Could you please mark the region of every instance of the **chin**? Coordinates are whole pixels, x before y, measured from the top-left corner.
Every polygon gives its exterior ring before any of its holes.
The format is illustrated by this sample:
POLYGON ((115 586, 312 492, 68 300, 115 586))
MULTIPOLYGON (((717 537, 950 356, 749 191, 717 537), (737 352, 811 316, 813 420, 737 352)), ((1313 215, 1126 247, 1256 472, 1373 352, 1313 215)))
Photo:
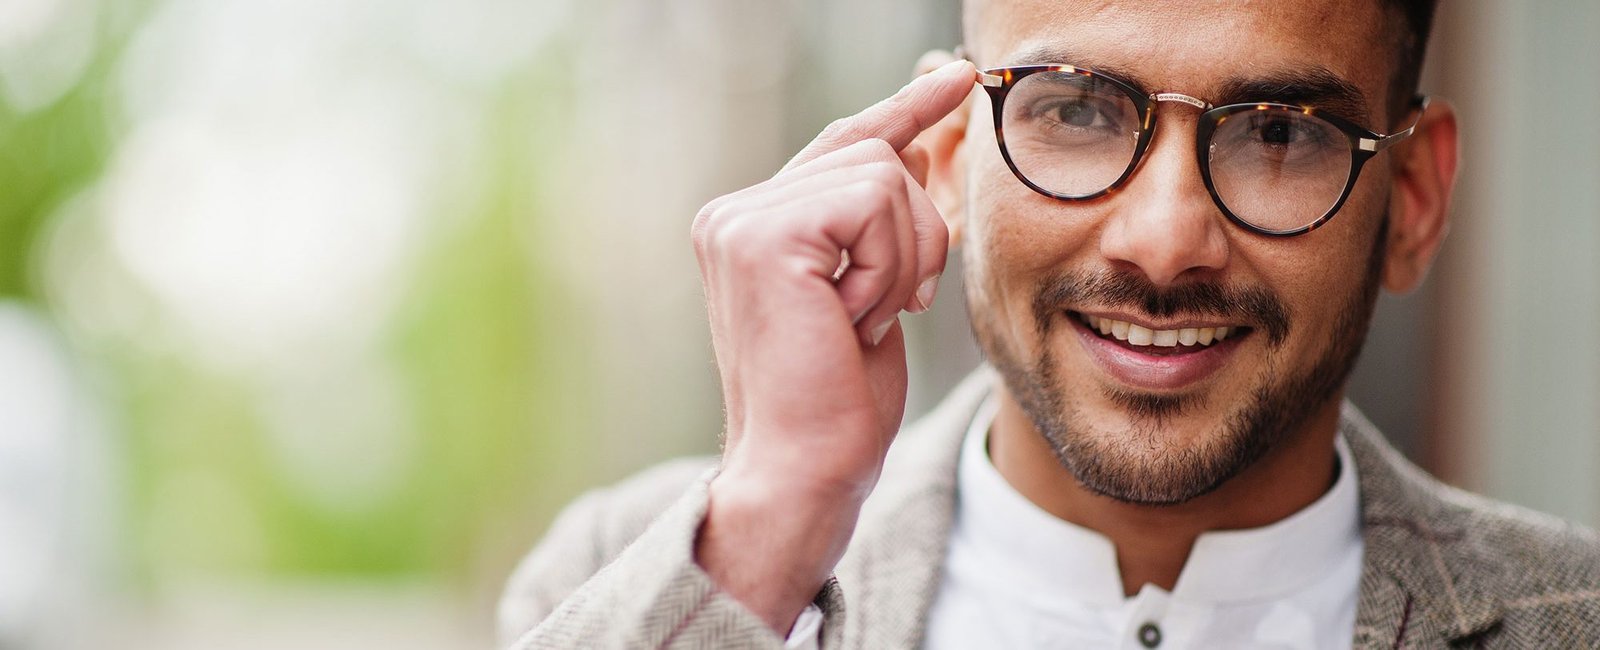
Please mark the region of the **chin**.
POLYGON ((1125 502, 1149 505, 1178 505, 1211 492, 1255 463, 1289 432, 1270 431, 1250 426, 1247 414, 1221 412, 1197 397, 1143 396, 1118 395, 1106 407, 1091 409, 1068 405, 1056 416, 1034 423, 1063 467, 1092 492, 1125 502), (1131 399, 1137 404, 1132 409, 1122 405, 1131 399))

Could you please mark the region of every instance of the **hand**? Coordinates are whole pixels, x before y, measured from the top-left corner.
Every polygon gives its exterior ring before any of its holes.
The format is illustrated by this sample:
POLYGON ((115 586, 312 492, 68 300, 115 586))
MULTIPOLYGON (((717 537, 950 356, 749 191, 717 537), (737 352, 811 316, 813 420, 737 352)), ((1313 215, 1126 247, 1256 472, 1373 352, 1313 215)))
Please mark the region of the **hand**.
POLYGON ((911 143, 923 131, 957 108, 971 91, 976 73, 971 64, 961 60, 922 76, 895 95, 854 116, 835 121, 770 180, 712 201, 696 217, 692 232, 705 290, 726 408, 726 436, 721 474, 711 484, 710 510, 697 543, 697 559, 724 588, 783 634, 844 553, 862 503, 874 486, 905 409, 906 355, 897 317, 901 310, 923 312, 932 302, 947 253, 948 227, 923 189, 928 161, 911 143), (846 251, 849 262, 835 279, 846 251))

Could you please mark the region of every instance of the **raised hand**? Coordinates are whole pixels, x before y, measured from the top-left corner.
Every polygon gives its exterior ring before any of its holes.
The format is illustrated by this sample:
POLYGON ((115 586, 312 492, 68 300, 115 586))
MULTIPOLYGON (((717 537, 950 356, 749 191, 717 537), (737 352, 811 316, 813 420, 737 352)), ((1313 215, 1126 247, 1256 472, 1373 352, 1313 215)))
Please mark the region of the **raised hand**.
POLYGON ((697 542, 696 558, 718 583, 782 634, 816 592, 846 548, 862 503, 874 486, 905 409, 906 357, 897 317, 901 310, 923 312, 933 302, 948 247, 948 228, 922 187, 927 162, 911 143, 920 133, 957 108, 971 91, 976 72, 970 63, 959 60, 920 77, 893 96, 856 115, 835 121, 770 180, 712 201, 696 217, 692 233, 704 285, 726 409, 726 438, 721 472, 711 485, 710 510, 697 542))

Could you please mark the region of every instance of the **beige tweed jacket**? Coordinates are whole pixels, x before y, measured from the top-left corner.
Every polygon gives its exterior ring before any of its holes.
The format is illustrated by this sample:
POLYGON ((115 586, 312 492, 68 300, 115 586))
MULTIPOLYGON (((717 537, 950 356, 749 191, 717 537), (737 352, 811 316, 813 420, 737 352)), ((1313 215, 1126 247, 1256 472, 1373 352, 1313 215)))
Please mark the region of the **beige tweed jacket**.
MULTIPOLYGON (((1355 409, 1346 404, 1340 426, 1357 464, 1365 545, 1354 648, 1600 648, 1600 535, 1545 515, 1494 502, 1440 484, 1403 459, 1355 409)), ((516 648, 782 648, 782 640, 715 584, 692 560, 692 543, 707 506, 706 484, 714 472, 712 459, 670 461, 608 489, 591 492, 569 506, 513 575, 498 610, 503 644, 516 648)), ((868 500, 847 553, 815 600, 824 612, 823 648, 882 649, 919 647, 953 520, 958 449, 975 410, 998 379, 984 368, 967 379, 937 409, 899 435, 877 488, 868 500)))

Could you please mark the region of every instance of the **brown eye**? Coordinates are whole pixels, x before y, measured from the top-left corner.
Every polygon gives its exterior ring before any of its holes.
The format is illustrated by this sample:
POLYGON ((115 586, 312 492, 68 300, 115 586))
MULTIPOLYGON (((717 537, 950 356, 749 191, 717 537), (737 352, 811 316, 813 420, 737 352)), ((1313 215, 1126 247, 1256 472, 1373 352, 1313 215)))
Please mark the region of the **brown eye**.
POLYGON ((1275 120, 1261 126, 1258 131, 1260 139, 1265 143, 1272 144, 1286 145, 1291 143, 1295 140, 1295 136, 1292 125, 1285 120, 1275 120))
POLYGON ((1093 125, 1100 114, 1094 107, 1085 102, 1071 102, 1058 105, 1053 111, 1057 120, 1064 124, 1077 127, 1088 127, 1093 125))
POLYGON ((1263 115, 1253 116, 1248 121, 1248 128, 1246 132, 1249 141, 1258 145, 1276 148, 1291 147, 1318 147, 1327 145, 1329 139, 1318 121, 1295 114, 1285 115, 1263 115))

